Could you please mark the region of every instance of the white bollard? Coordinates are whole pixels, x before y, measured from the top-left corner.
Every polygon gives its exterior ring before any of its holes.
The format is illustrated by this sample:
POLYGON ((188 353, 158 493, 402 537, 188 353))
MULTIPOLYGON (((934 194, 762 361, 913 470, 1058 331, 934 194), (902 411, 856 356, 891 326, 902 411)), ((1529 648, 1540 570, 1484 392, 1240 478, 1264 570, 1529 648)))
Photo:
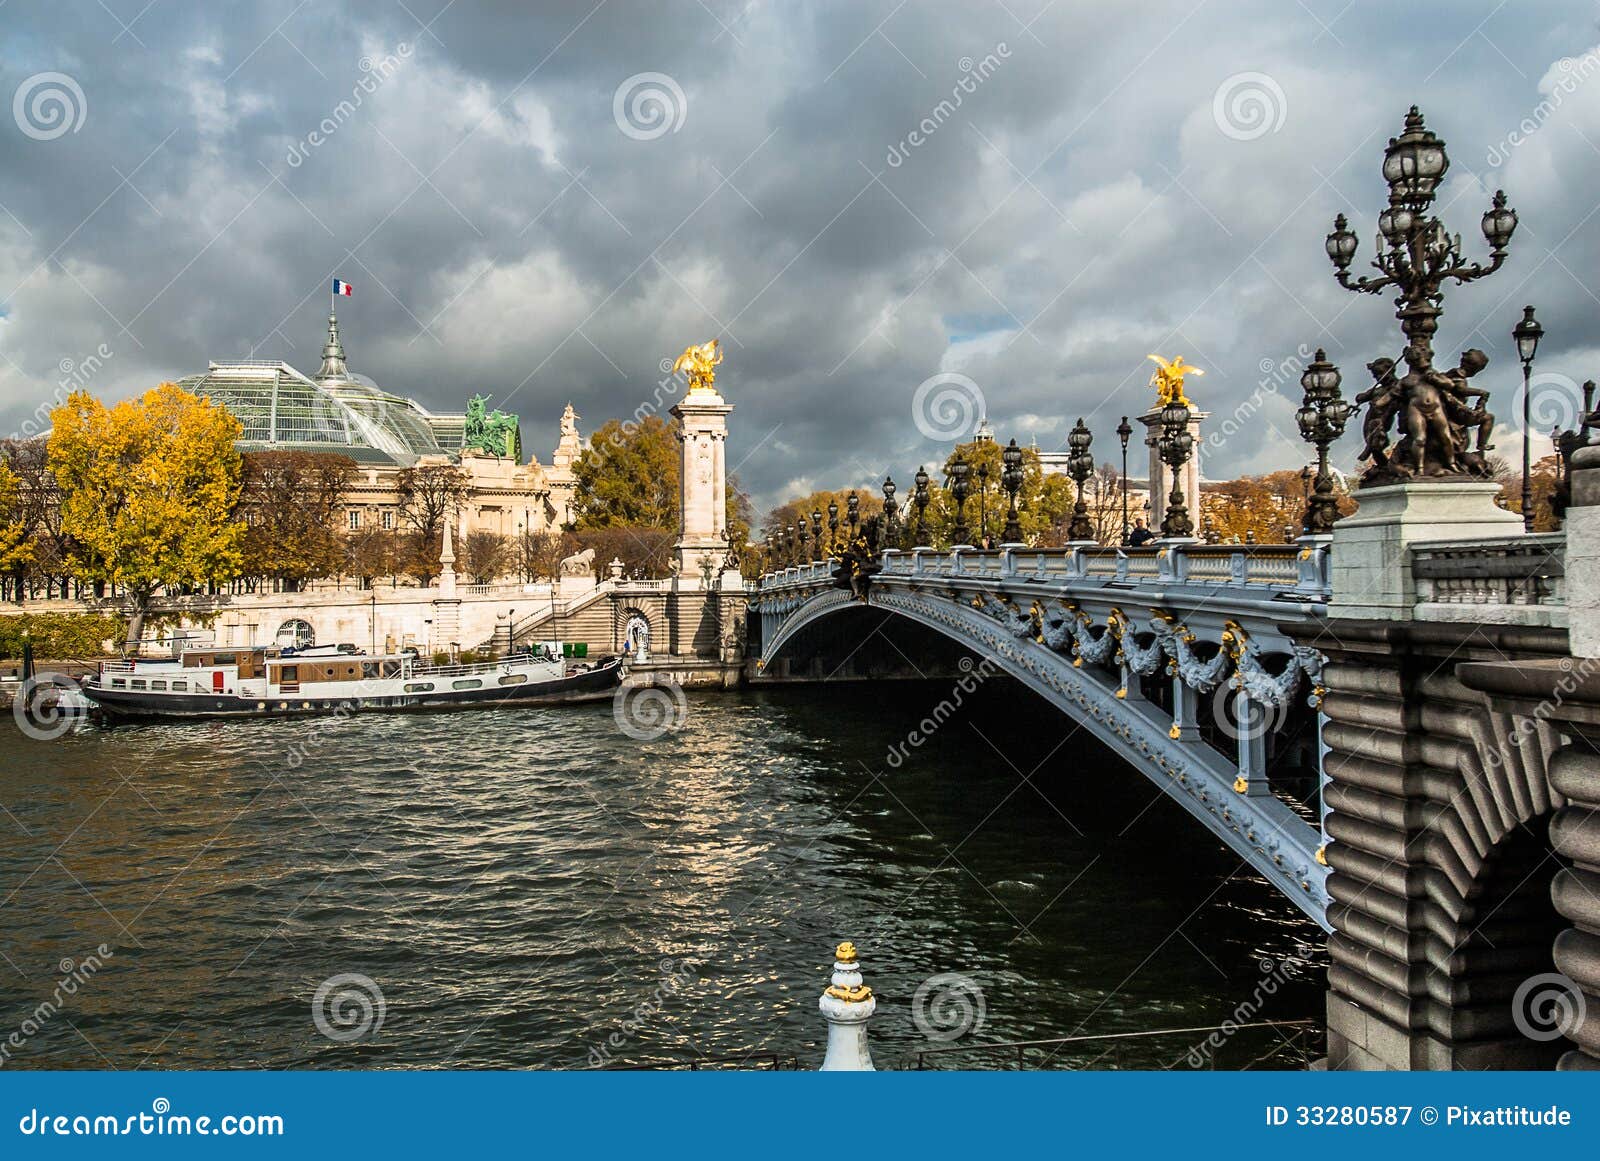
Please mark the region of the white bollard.
POLYGON ((838 945, 831 983, 819 999, 819 1008, 830 1024, 826 1052, 820 1071, 875 1071, 867 1039, 867 1022, 875 1012, 876 1000, 870 988, 863 984, 854 944, 847 941, 838 945))

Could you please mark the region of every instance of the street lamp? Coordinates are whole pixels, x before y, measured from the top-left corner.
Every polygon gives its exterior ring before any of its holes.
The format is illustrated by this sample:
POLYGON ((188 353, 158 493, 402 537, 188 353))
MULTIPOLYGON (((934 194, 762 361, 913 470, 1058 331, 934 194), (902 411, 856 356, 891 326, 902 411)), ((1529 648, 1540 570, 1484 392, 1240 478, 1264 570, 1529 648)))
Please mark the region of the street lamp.
POLYGON ((915 538, 918 545, 926 545, 928 541, 926 519, 926 511, 931 499, 929 488, 930 479, 923 466, 920 465, 914 477, 915 488, 913 501, 917 510, 915 538))
POLYGON ((1091 541, 1095 539, 1094 527, 1089 518, 1084 497, 1084 487, 1093 472, 1093 456, 1090 450, 1093 436, 1080 417, 1068 437, 1069 455, 1067 463, 1067 473, 1076 485, 1076 500, 1068 531, 1068 541, 1091 541))
POLYGON ((798 559, 803 563, 808 563, 812 559, 808 545, 808 523, 802 513, 797 523, 798 559))
POLYGON ((990 475, 989 467, 986 460, 979 463, 976 473, 979 483, 978 487, 980 503, 980 542, 986 549, 987 541, 986 497, 987 489, 987 481, 990 475))
POLYGON ((1522 423, 1523 427, 1522 454, 1523 479, 1522 484, 1522 512, 1525 531, 1532 531, 1534 518, 1532 498, 1530 433, 1531 429, 1530 398, 1531 369, 1543 329, 1535 317, 1535 307, 1529 305, 1524 307, 1524 316, 1512 330, 1523 373, 1522 423))
POLYGON ((830 553, 838 555, 838 548, 839 507, 836 500, 830 499, 827 509, 828 515, 830 553))
POLYGON ((1162 523, 1162 538, 1189 538, 1193 532, 1193 525, 1186 506, 1182 483, 1181 469, 1188 459, 1194 444, 1194 437, 1190 430, 1191 410, 1180 400, 1174 399, 1163 408, 1160 419, 1161 431, 1157 442, 1160 458, 1171 469, 1172 483, 1167 511, 1162 523))
POLYGON ((970 533, 964 522, 964 506, 970 492, 970 485, 967 478, 971 469, 958 451, 954 456, 949 468, 950 483, 949 487, 956 506, 955 521, 952 531, 952 545, 966 544, 970 537, 970 533))
POLYGON ((859 498, 856 492, 852 491, 847 498, 847 517, 850 530, 850 542, 852 546, 857 536, 857 529, 859 522, 859 498))
POLYGON ((1121 476, 1120 480, 1122 495, 1122 534, 1121 543, 1126 544, 1129 536, 1127 465, 1128 445, 1133 430, 1125 414, 1116 430, 1121 446, 1121 476))
POLYGON ((1417 106, 1410 107, 1401 134, 1388 142, 1381 171, 1389 186, 1389 206, 1377 217, 1380 237, 1372 264, 1379 274, 1352 279, 1349 269, 1360 243, 1343 214, 1338 215, 1324 245, 1340 285, 1354 292, 1377 294, 1395 288, 1396 316, 1407 339, 1406 359, 1412 373, 1402 383, 1402 395, 1382 429, 1369 432, 1367 452, 1372 464, 1363 477, 1363 484, 1380 484, 1413 477, 1460 475, 1487 477, 1492 471, 1481 455, 1461 456, 1468 419, 1445 416, 1449 431, 1429 431, 1423 439, 1407 441, 1407 463, 1390 460, 1388 426, 1411 411, 1409 381, 1425 379, 1433 372, 1432 340, 1442 311, 1442 286, 1450 278, 1462 285, 1494 273, 1503 265, 1518 218, 1499 190, 1481 220, 1481 230, 1489 246, 1489 264, 1465 262, 1459 236, 1449 234, 1441 220, 1429 213, 1438 187, 1449 166, 1444 143, 1426 128, 1417 106))
POLYGON ((1314 486, 1308 498, 1302 527, 1307 535, 1329 534, 1339 515, 1328 464, 1328 446, 1343 434, 1352 407, 1339 394, 1341 376, 1338 368, 1327 361, 1325 351, 1319 348, 1313 361, 1302 374, 1303 403, 1296 416, 1302 438, 1317 448, 1317 467, 1314 486))
POLYGON ((886 476, 883 486, 883 541, 880 548, 896 547, 898 542, 898 520, 899 506, 895 498, 897 487, 891 477, 886 476))
POLYGON ((813 532, 813 538, 816 554, 818 560, 827 560, 827 554, 824 547, 822 535, 822 514, 820 510, 814 509, 811 515, 811 520, 813 532))
POLYGON ((1013 437, 1002 452, 1002 484, 1008 494, 1008 510, 1006 523, 1001 539, 1008 544, 1021 544, 1024 540, 1018 517, 1017 496, 1023 483, 1024 475, 1022 467, 1023 453, 1013 437))

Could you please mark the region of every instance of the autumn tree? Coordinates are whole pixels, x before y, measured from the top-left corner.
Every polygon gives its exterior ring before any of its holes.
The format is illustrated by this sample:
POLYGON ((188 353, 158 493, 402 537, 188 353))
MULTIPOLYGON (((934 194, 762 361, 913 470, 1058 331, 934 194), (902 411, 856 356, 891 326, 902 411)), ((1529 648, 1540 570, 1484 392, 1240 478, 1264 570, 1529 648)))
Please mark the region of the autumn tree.
POLYGON ((300 587, 310 580, 342 573, 344 546, 337 525, 344 501, 357 472, 357 464, 347 456, 301 451, 260 451, 244 455, 239 513, 246 526, 243 548, 245 574, 273 579, 290 589, 300 587))
POLYGON ((446 463, 413 466, 404 469, 397 475, 396 488, 400 518, 406 530, 407 549, 403 570, 413 574, 424 587, 438 574, 444 524, 447 519, 454 519, 465 500, 468 488, 468 475, 459 467, 446 463))
POLYGON ((27 501, 18 476, 4 457, 0 457, 0 574, 12 578, 19 600, 22 592, 26 566, 33 558, 33 545, 30 540, 31 528, 27 501))
POLYGON ((342 543, 343 558, 342 573, 359 578, 362 588, 370 588, 380 576, 389 576, 392 582, 402 570, 408 547, 399 532, 377 528, 369 528, 347 534, 342 543))
POLYGON ((71 544, 68 568, 87 583, 121 585, 132 606, 126 644, 137 647, 151 600, 159 589, 225 582, 240 574, 243 526, 233 518, 240 491, 241 457, 235 445, 241 426, 223 407, 165 382, 142 396, 108 408, 86 392, 76 392, 53 412, 47 464, 60 489, 62 527, 71 544))
POLYGON ((460 556, 463 571, 477 584, 489 584, 503 576, 512 568, 515 557, 510 538, 487 530, 474 530, 463 538, 460 556))

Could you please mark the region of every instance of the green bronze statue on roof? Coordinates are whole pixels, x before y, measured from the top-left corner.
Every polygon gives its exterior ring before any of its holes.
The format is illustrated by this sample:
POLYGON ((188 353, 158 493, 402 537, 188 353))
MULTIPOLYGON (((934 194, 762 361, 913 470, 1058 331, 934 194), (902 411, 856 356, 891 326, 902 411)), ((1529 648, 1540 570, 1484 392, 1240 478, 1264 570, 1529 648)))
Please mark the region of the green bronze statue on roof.
POLYGON ((520 459, 520 426, 517 417, 496 409, 491 413, 486 411, 489 398, 476 393, 469 403, 465 416, 463 442, 463 450, 476 450, 514 459, 520 459))

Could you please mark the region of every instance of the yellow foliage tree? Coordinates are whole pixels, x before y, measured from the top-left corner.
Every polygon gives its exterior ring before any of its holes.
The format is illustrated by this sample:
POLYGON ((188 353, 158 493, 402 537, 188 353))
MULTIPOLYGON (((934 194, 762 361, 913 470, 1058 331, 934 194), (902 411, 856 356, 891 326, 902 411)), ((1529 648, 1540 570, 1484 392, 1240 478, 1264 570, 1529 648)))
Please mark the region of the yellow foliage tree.
POLYGON ((16 573, 33 559, 34 547, 29 540, 30 526, 27 518, 26 503, 18 475, 4 459, 0 459, 0 573, 9 574, 16 573))
POLYGON ((127 641, 131 648, 138 643, 150 602, 157 589, 228 581, 240 574, 244 526, 233 519, 240 492, 241 458, 235 446, 241 426, 225 409, 167 382, 141 396, 108 408, 87 393, 77 392, 53 412, 48 461, 61 492, 63 530, 73 547, 67 566, 86 583, 121 585, 132 605, 127 641))

